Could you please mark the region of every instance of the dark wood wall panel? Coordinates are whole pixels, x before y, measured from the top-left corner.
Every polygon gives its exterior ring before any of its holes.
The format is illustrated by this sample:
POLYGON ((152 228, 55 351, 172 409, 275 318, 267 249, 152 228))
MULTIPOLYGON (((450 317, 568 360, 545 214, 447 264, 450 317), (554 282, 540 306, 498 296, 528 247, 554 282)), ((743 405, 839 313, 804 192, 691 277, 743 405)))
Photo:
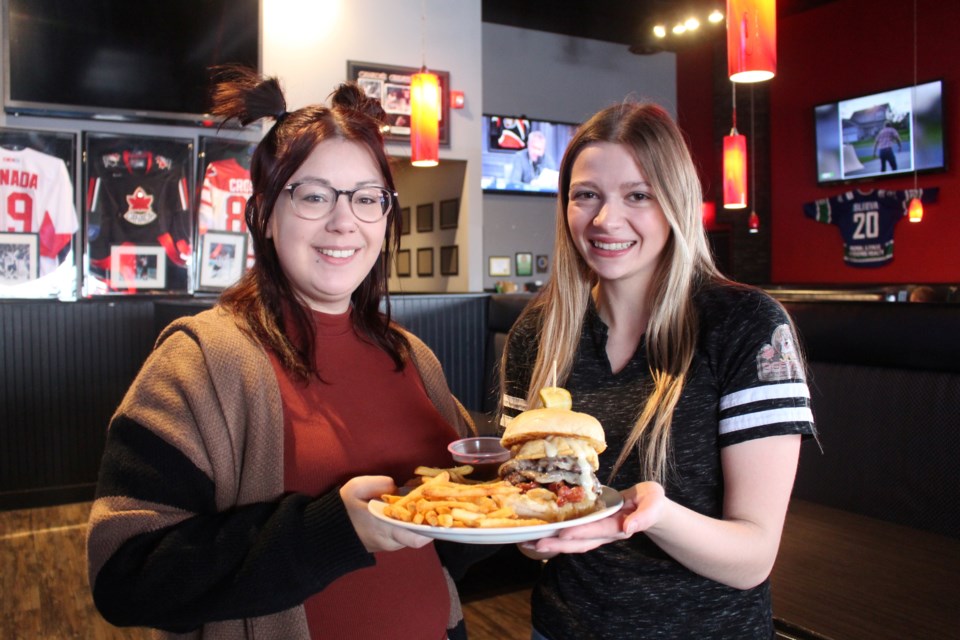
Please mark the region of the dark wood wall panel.
POLYGON ((14 302, 0 304, 0 509, 42 505, 92 495, 108 420, 150 349, 154 335, 152 301, 88 301, 66 304, 55 302, 14 302))

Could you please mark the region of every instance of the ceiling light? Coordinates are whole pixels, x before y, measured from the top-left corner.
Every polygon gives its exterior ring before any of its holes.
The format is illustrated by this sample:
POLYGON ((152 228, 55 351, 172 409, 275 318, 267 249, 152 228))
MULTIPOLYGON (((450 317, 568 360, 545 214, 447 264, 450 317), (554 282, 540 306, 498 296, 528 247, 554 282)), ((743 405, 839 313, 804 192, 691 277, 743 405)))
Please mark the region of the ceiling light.
POLYGON ((722 12, 718 10, 714 10, 708 17, 708 21, 712 24, 716 24, 723 21, 724 17, 722 12))
POLYGON ((682 23, 679 23, 673 27, 672 32, 676 35, 680 35, 686 32, 686 26, 682 23))
POLYGON ((667 34, 665 26, 659 24, 653 27, 653 32, 656 37, 660 38, 664 38, 667 34))
POLYGON ((700 23, 695 17, 691 17, 686 20, 684 24, 688 31, 693 31, 700 27, 700 23))

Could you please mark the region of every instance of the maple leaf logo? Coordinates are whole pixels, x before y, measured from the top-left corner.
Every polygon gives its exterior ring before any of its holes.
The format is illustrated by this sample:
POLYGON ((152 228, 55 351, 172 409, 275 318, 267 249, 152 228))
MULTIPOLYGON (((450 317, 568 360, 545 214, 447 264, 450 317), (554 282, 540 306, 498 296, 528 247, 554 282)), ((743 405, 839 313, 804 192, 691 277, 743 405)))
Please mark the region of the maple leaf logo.
POLYGON ((152 208, 154 196, 148 194, 142 187, 139 186, 134 189, 133 194, 125 196, 128 203, 128 208, 127 212, 123 214, 123 218, 132 223, 138 225, 143 225, 151 223, 156 219, 157 215, 152 208))

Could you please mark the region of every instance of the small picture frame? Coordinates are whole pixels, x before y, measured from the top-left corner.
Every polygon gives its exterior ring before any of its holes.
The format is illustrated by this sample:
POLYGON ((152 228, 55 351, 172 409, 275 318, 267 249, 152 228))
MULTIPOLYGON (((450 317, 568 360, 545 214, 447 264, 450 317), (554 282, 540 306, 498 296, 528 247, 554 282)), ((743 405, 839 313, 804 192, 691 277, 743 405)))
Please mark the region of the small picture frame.
POLYGON ((418 205, 416 209, 416 228, 418 232, 432 232, 434 227, 433 218, 433 203, 418 205))
POLYGON ((166 257, 163 247, 159 246, 135 245, 128 245, 111 245, 110 258, 110 286, 115 290, 134 289, 163 289, 166 284, 166 257))
POLYGON ((547 273, 549 270, 549 255, 537 255, 535 260, 536 270, 537 274, 547 273))
POLYGON ((489 256, 488 268, 489 276, 494 277, 506 277, 511 276, 511 260, 509 256, 489 256))
POLYGON ((402 278, 411 276, 411 251, 408 249, 402 249, 397 252, 396 259, 396 272, 397 276, 402 278))
POLYGON ((0 236, 0 285, 7 286, 18 285, 37 279, 39 275, 39 234, 33 233, 25 233, 3 232, 0 236))
POLYGON ((434 253, 433 248, 419 248, 417 251, 417 275, 421 277, 430 277, 434 275, 434 253))
POLYGON ((198 288, 205 290, 222 290, 238 281, 244 272, 246 263, 246 248, 247 234, 230 232, 209 231, 201 237, 201 253, 199 271, 198 288))
POLYGON ((451 245, 440 247, 440 274, 446 276, 459 274, 459 253, 457 245, 451 245))
POLYGON ((400 209, 401 224, 401 228, 400 235, 409 235, 411 232, 411 212, 410 207, 404 207, 400 209))
POLYGON ((533 275, 533 254, 529 252, 519 252, 515 254, 516 268, 516 276, 521 277, 529 276, 533 275))
POLYGON ((439 207, 439 227, 441 230, 446 229, 455 229, 458 227, 459 209, 459 199, 450 199, 441 201, 439 207))

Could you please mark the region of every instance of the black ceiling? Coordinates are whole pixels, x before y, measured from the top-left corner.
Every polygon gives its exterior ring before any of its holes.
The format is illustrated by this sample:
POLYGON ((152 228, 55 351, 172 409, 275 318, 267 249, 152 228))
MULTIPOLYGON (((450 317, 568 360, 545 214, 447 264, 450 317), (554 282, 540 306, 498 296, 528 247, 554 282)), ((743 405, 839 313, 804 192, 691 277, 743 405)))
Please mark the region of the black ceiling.
MULTIPOLYGON (((647 46, 650 42, 649 34, 654 21, 681 15, 692 10, 704 16, 713 8, 725 9, 725 0, 482 0, 482 21, 487 22, 558 34, 594 39, 635 47, 638 53, 649 53, 654 51, 647 46)), ((779 0, 777 11, 779 17, 804 11, 836 0, 779 0)))

